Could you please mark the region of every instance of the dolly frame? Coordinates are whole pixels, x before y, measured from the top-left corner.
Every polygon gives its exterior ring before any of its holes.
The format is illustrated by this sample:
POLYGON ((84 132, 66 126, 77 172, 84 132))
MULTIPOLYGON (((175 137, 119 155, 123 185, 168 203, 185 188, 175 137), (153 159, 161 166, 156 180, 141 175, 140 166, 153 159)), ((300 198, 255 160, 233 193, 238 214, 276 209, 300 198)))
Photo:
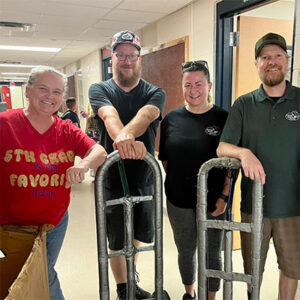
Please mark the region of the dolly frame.
POLYGON ((232 222, 234 221, 207 220, 206 216, 207 210, 207 186, 208 172, 213 168, 224 168, 237 170, 241 168, 241 164, 238 159, 230 158, 215 158, 204 163, 201 167, 198 174, 197 195, 197 217, 198 239, 198 291, 199 299, 206 299, 207 295, 207 278, 212 277, 224 279, 224 283, 223 300, 233 300, 233 292, 232 281, 241 281, 252 285, 251 300, 259 300, 260 288, 260 256, 263 227, 263 187, 261 181, 253 181, 252 196, 253 194, 252 209, 252 222, 248 223, 232 222), (251 275, 233 272, 232 269, 232 230, 242 231, 252 233, 251 251, 252 255, 252 270, 251 275), (206 269, 206 243, 207 245, 206 234, 207 228, 225 229, 224 264, 224 271, 206 269))
POLYGON ((144 160, 150 167, 153 173, 154 185, 154 191, 153 196, 131 196, 125 191, 125 196, 119 199, 105 200, 105 191, 104 182, 105 176, 109 168, 115 163, 122 160, 117 150, 109 154, 104 164, 99 169, 96 174, 95 183, 96 222, 97 230, 98 262, 99 280, 100 280, 99 291, 100 300, 109 300, 110 298, 108 268, 108 259, 117 256, 124 255, 126 259, 127 271, 127 299, 135 299, 134 257, 135 253, 145 251, 149 251, 153 250, 155 253, 155 291, 151 299, 161 300, 170 299, 166 291, 163 290, 163 235, 162 180, 161 170, 158 163, 152 155, 147 153, 144 160), (149 246, 136 248, 133 244, 133 215, 132 208, 134 204, 143 201, 153 201, 154 205, 154 228, 155 232, 154 239, 154 244, 149 246), (124 248, 112 254, 108 254, 107 248, 106 227, 106 207, 112 205, 116 205, 121 203, 124 207, 125 235, 124 248))

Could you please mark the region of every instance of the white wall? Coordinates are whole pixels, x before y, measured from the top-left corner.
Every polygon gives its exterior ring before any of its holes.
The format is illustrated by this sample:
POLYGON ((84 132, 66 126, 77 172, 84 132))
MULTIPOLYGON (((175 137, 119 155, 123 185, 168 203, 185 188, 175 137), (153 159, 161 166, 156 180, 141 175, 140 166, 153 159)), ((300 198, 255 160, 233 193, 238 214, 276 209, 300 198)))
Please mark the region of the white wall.
POLYGON ((162 44, 170 42, 185 36, 189 36, 189 60, 203 59, 208 61, 212 73, 213 70, 214 46, 214 15, 215 3, 211 0, 199 0, 152 24, 147 26, 141 30, 142 47, 147 49, 158 46, 162 44))
POLYGON ((80 62, 80 66, 82 73, 82 82, 84 101, 87 105, 88 101, 88 90, 91 84, 102 80, 102 71, 100 55, 100 51, 98 50, 94 52, 83 58, 80 62))
POLYGON ((12 108, 14 109, 18 108, 22 108, 25 106, 25 102, 26 102, 25 98, 23 94, 23 90, 22 86, 10 86, 11 100, 12 104, 12 108))

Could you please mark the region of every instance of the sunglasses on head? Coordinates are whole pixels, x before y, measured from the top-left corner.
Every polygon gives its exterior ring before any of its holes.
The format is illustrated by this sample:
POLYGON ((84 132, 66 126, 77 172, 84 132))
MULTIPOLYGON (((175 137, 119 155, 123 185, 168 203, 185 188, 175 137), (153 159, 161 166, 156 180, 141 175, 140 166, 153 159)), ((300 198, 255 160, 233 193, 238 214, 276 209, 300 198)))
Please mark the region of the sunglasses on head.
POLYGON ((199 61, 194 61, 186 62, 182 63, 182 68, 183 70, 189 68, 193 66, 198 67, 202 67, 204 66, 207 70, 208 68, 208 66, 207 61, 203 60, 197 60, 199 61))

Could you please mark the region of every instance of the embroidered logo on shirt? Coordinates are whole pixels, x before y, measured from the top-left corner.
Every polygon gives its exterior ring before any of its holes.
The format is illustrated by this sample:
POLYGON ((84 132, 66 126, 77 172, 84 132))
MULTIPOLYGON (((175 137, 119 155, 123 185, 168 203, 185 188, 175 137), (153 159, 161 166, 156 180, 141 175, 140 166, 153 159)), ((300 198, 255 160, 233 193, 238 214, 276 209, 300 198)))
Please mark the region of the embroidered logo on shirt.
POLYGON ((205 133, 208 135, 215 136, 219 136, 221 133, 221 131, 219 127, 214 125, 215 126, 210 126, 205 129, 205 133))
POLYGON ((298 112, 294 110, 295 111, 290 112, 285 115, 285 118, 289 121, 298 121, 300 119, 300 115, 299 112, 298 112))

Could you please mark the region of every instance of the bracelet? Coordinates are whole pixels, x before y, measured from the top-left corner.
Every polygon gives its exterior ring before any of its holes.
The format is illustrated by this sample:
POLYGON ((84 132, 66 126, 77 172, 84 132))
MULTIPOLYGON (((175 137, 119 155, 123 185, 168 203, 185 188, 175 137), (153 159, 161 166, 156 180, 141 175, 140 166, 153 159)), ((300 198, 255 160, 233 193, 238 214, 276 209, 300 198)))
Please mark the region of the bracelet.
POLYGON ((227 196, 222 193, 219 197, 219 198, 223 199, 226 203, 228 200, 228 196, 227 196))

